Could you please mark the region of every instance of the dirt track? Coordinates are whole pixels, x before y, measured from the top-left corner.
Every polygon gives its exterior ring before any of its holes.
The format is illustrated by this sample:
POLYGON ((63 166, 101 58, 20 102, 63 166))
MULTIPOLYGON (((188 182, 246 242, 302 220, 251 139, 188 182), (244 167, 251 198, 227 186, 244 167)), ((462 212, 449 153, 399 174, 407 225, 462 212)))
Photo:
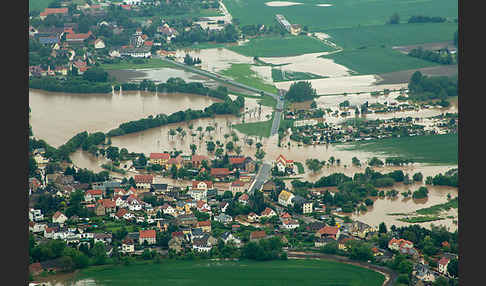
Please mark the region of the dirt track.
POLYGON ((314 258, 332 260, 337 262, 346 263, 362 267, 376 271, 384 275, 385 279, 383 286, 390 286, 395 285, 398 275, 398 273, 386 267, 379 266, 364 262, 359 262, 348 259, 350 258, 334 255, 324 254, 320 253, 308 252, 304 252, 288 251, 287 254, 289 259, 293 259, 314 258))

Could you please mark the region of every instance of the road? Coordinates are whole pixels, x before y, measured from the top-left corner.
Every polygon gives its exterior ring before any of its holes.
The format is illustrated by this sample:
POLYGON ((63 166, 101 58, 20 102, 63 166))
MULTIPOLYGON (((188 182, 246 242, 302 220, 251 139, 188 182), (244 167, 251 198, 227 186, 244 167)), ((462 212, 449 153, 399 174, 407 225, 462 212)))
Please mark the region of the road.
POLYGON ((272 123, 271 133, 270 136, 272 136, 278 133, 279 126, 282 115, 282 112, 284 104, 283 96, 284 90, 279 89, 279 96, 275 99, 277 99, 277 103, 275 112, 274 119, 272 123))
POLYGON ((263 163, 258 172, 255 178, 255 180, 250 189, 248 193, 252 195, 255 190, 259 190, 261 187, 271 175, 271 168, 272 168, 271 164, 267 162, 263 162, 263 163))

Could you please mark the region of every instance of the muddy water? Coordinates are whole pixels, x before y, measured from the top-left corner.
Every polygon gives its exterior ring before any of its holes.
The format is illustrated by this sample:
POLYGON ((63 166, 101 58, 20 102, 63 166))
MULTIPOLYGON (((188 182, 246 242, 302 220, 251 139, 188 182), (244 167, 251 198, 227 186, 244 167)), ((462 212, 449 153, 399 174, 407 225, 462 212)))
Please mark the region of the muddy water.
POLYGON ((189 108, 202 109, 219 100, 213 98, 197 95, 177 93, 168 94, 143 92, 137 91, 108 94, 77 94, 53 92, 48 92, 37 90, 29 90, 29 105, 31 109, 30 122, 34 133, 37 138, 43 139, 52 146, 57 147, 65 143, 76 134, 83 131, 93 132, 100 131, 107 132, 124 122, 162 113, 168 114, 189 108))
POLYGON ((148 69, 126 70, 112 70, 107 72, 116 78, 120 82, 136 81, 140 81, 144 79, 149 79, 156 82, 166 82, 169 78, 174 77, 182 78, 183 80, 188 81, 205 82, 206 79, 196 74, 182 70, 178 69, 168 68, 156 68, 152 69, 148 69))
POLYGON ((187 54, 189 54, 193 57, 197 57, 201 59, 201 68, 213 72, 218 72, 230 68, 232 64, 242 63, 249 64, 253 64, 253 58, 241 55, 225 48, 211 48, 213 49, 189 50, 191 49, 183 50, 177 50, 177 56, 183 57, 187 54))
MULTIPOLYGON (((361 213, 345 214, 352 218, 377 227, 381 222, 385 222, 388 227, 392 225, 401 226, 411 225, 409 223, 398 221, 399 218, 404 218, 405 216, 388 215, 395 213, 410 213, 422 208, 426 208, 435 205, 444 203, 448 201, 447 194, 451 194, 452 199, 458 195, 458 189, 453 187, 439 186, 427 186, 430 195, 426 198, 422 199, 405 198, 400 194, 395 198, 372 198, 374 202, 373 206, 368 207, 368 211, 361 213)), ((446 214, 454 216, 451 220, 451 218, 418 224, 424 227, 430 229, 431 224, 436 225, 443 225, 450 229, 448 231, 455 231, 458 225, 453 223, 453 220, 458 220, 458 214, 457 209, 452 209, 446 214)), ((400 192, 406 191, 410 189, 412 192, 418 189, 421 185, 416 184, 408 186, 402 184, 391 188, 382 189, 385 190, 395 189, 400 192)))

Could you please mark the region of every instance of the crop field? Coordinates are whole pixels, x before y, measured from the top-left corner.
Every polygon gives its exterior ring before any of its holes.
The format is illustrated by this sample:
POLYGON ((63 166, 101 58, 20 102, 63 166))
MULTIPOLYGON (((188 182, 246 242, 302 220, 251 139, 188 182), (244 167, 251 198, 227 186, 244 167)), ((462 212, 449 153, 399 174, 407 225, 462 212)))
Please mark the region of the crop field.
POLYGON ((291 24, 300 24, 303 26, 307 26, 310 32, 323 31, 327 29, 341 28, 372 25, 381 25, 386 23, 391 15, 396 12, 400 17, 401 22, 407 22, 410 17, 415 15, 438 16, 445 17, 452 20, 458 18, 458 4, 457 0, 398 0, 391 1, 387 0, 348 0, 332 1, 310 0, 290 1, 303 4, 298 5, 279 7, 271 7, 264 4, 268 1, 254 0, 222 0, 234 19, 239 19, 241 25, 258 24, 273 25, 276 23, 275 18, 275 14, 283 14, 291 24), (332 6, 322 7, 317 5, 326 3, 332 6))
POLYGON ((343 148, 347 150, 360 150, 380 153, 391 156, 401 156, 415 161, 420 163, 441 164, 458 164, 458 134, 447 134, 445 135, 437 135, 419 136, 395 138, 391 138, 371 141, 364 143, 353 143, 353 145, 344 144, 343 148))
POLYGON ((55 1, 53 0, 29 0, 29 11, 35 11, 33 10, 39 11, 43 11, 45 7, 46 9, 50 3, 55 1))
POLYGON ((330 55, 326 55, 321 57, 332 59, 338 64, 343 65, 359 74, 375 74, 386 73, 404 70, 415 69, 439 65, 439 64, 406 55, 390 48, 374 47, 369 48, 350 50, 345 50, 341 52, 330 55))
POLYGON ((276 87, 272 85, 265 83, 262 79, 258 77, 256 72, 250 69, 250 64, 231 64, 230 68, 222 71, 221 74, 230 77, 236 81, 243 84, 271 93, 277 93, 278 91, 276 87))
POLYGON ((298 285, 369 286, 379 286, 384 282, 384 276, 371 270, 353 265, 323 260, 290 260, 284 261, 255 262, 251 261, 227 262, 191 261, 163 262, 159 264, 150 264, 123 266, 108 266, 88 268, 77 275, 76 279, 93 279, 97 285, 131 285, 188 285, 209 286, 230 285, 234 286, 247 285, 298 285))
POLYGON ((275 82, 289 81, 302 80, 316 79, 323 78, 327 78, 324 76, 316 75, 311 73, 287 71, 279 69, 272 69, 272 80, 275 82))
POLYGON ((294 56, 308 53, 329 52, 335 49, 325 44, 321 41, 315 38, 302 35, 298 36, 281 36, 263 37, 251 39, 249 42, 241 46, 236 46, 228 47, 228 49, 243 55, 253 57, 277 57, 294 56))

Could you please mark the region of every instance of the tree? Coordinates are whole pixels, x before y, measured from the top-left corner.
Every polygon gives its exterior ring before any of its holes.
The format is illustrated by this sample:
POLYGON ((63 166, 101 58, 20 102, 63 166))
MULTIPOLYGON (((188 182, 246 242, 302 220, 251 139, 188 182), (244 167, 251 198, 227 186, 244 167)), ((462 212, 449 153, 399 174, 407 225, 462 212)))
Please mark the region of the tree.
POLYGON ((232 152, 234 148, 234 143, 231 141, 226 144, 226 149, 228 152, 232 152))
POLYGON ((418 172, 413 175, 413 180, 417 182, 421 182, 423 180, 423 176, 421 172, 418 172))
POLYGON ((284 94, 285 99, 289 100, 291 102, 300 102, 304 101, 311 100, 317 96, 316 90, 312 88, 312 86, 310 82, 306 81, 299 81, 301 82, 296 82, 292 83, 289 89, 285 95, 284 94))
POLYGON ((236 146, 235 151, 237 154, 238 155, 240 155, 242 151, 241 146, 236 146))
POLYGON ((454 258, 452 258, 447 267, 447 272, 453 277, 458 277, 458 259, 454 258))
POLYGON ((311 171, 315 173, 315 172, 319 171, 322 167, 323 166, 321 162, 317 159, 307 159, 306 161, 306 165, 311 171))
POLYGON ((192 155, 194 155, 197 149, 197 146, 194 144, 190 144, 190 148, 192 153, 192 155))
POLYGON ((388 22, 390 24, 399 24, 400 20, 400 18, 398 14, 399 13, 394 13, 394 14, 390 16, 390 18, 388 22))
POLYGON ((258 149, 256 152, 255 157, 260 160, 264 158, 265 154, 266 153, 262 150, 264 149, 258 149))
POLYGON ((108 79, 108 73, 103 69, 99 67, 93 67, 84 72, 83 77, 83 79, 94 82, 106 82, 108 79))
POLYGON ((380 235, 381 233, 386 234, 387 232, 387 228, 385 223, 383 222, 379 224, 379 231, 380 235))
POLYGON ((213 153, 215 149, 216 146, 214 142, 212 141, 206 141, 207 150, 209 153, 213 153))
POLYGON ((352 163, 353 165, 358 167, 361 166, 361 162, 360 161, 357 157, 353 157, 352 159, 352 163))

